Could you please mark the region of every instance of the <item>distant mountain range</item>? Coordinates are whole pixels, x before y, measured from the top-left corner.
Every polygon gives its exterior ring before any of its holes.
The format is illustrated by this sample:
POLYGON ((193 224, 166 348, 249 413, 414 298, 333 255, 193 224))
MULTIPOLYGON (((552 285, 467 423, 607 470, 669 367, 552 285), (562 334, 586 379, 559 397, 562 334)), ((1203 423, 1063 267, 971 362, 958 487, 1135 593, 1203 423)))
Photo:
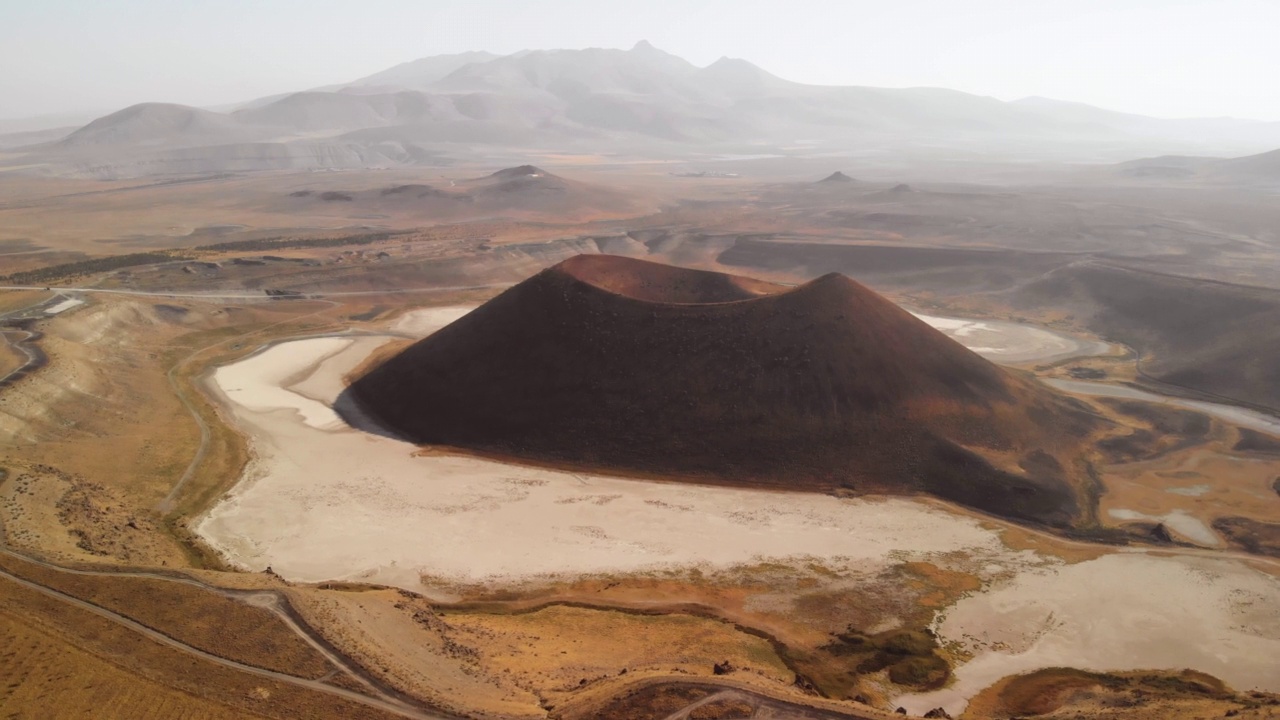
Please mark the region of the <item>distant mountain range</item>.
POLYGON ((422 58, 348 83, 256 100, 218 111, 161 103, 135 105, 97 119, 57 139, 33 134, 31 146, 0 141, 8 156, 0 165, 43 172, 101 177, 436 164, 487 149, 510 154, 525 151, 609 152, 643 156, 682 157, 691 152, 742 154, 880 153, 893 151, 1027 159, 1118 160, 1156 154, 1225 155, 1261 152, 1280 147, 1280 124, 1228 119, 1162 120, 1036 97, 1010 102, 943 89, 810 86, 781 79, 744 60, 725 58, 701 68, 642 41, 629 51, 605 49, 526 51, 506 56, 478 52, 422 58))

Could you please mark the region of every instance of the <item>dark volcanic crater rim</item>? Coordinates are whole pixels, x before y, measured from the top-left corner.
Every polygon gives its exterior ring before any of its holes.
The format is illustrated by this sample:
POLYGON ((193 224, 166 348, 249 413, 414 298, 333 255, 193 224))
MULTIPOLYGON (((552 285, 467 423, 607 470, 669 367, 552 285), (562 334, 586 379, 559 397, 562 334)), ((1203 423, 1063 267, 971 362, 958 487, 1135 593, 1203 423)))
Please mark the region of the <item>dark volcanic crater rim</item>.
POLYGON ((799 292, 807 288, 842 277, 835 272, 797 286, 792 286, 709 271, 669 266, 648 261, 604 255, 578 255, 555 266, 547 271, 561 274, 590 289, 645 305, 683 307, 712 306, 753 302, 799 292), (672 296, 685 292, 697 294, 698 299, 675 300, 672 296), (663 297, 645 296, 648 293, 669 296, 663 297), (632 272, 617 272, 620 268, 632 272))
POLYGON ((1093 517, 1094 498, 1081 464, 1083 443, 1102 421, 1047 387, 992 364, 854 280, 833 273, 796 287, 714 272, 684 269, 617 256, 590 255, 571 258, 516 285, 461 319, 365 372, 343 396, 381 426, 412 442, 566 467, 593 467, 608 471, 789 490, 903 494, 924 492, 997 515, 1059 527, 1086 525, 1093 517))

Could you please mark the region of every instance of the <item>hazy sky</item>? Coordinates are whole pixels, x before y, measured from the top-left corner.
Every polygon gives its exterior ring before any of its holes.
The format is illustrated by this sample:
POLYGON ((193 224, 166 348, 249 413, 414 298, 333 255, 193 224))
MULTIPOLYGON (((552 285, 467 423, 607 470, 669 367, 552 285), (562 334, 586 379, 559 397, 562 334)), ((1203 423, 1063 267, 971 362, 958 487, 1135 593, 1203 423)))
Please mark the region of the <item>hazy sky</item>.
POLYGON ((747 59, 782 77, 808 83, 883 86, 940 86, 1006 99, 1040 95, 1160 116, 1232 116, 1280 120, 1280 0, 641 0, 129 0, 0 0, 0 118, 66 112, 112 110, 142 101, 163 101, 208 106, 353 79, 417 57, 476 49, 507 53, 527 48, 631 47, 640 38, 702 66, 724 55, 747 59))

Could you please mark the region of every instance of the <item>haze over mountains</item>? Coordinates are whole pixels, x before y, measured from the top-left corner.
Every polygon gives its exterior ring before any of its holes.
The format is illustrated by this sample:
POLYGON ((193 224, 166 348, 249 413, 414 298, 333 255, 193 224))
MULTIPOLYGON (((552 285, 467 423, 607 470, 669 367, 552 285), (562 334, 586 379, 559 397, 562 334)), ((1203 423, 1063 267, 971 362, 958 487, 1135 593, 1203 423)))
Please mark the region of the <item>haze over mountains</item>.
POLYGON ((536 218, 579 218, 640 212, 646 205, 628 194, 561 177, 534 166, 526 165, 501 170, 484 177, 454 182, 442 187, 419 183, 401 184, 358 190, 300 190, 289 193, 286 198, 273 197, 269 204, 303 210, 313 216, 324 216, 329 210, 348 215, 354 212, 369 217, 385 217, 389 214, 420 218, 423 223, 511 215, 536 218))
POLYGON ((378 167, 440 164, 477 150, 505 153, 542 150, 684 158, 690 152, 730 155, 909 152, 923 155, 1114 161, 1157 155, 1246 155, 1280 148, 1280 124, 1227 119, 1163 120, 1040 98, 1009 102, 938 88, 827 87, 800 84, 779 78, 744 60, 725 58, 701 68, 643 42, 630 49, 538 50, 500 56, 479 52, 421 58, 352 82, 252 101, 223 112, 162 103, 139 104, 97 119, 59 139, 12 147, 5 165, 30 171, 98 177, 195 174, 260 170, 378 167))

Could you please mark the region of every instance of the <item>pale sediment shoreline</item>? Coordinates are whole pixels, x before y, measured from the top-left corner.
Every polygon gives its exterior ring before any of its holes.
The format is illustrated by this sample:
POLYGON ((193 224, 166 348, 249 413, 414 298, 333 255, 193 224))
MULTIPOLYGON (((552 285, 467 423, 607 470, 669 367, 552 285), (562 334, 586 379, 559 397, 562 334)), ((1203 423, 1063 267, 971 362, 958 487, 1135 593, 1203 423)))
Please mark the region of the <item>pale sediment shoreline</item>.
POLYGON ((1104 355, 1111 351, 1111 346, 1106 343, 1078 338, 1029 325, 1000 321, 940 317, 917 313, 911 313, 918 318, 991 361, 1004 364, 1049 363, 1074 357, 1104 355))
MULTIPOLYGON (((268 567, 294 581, 361 580, 431 592, 433 581, 503 584, 587 574, 640 573, 675 567, 729 567, 767 560, 816 559, 838 570, 873 570, 907 559, 958 553, 974 559, 988 584, 943 612, 936 625, 942 641, 959 642, 974 658, 957 669, 955 683, 935 693, 901 696, 896 702, 916 714, 941 705, 956 716, 975 692, 1008 674, 1061 664, 1103 670, 1190 667, 1217 675, 1238 688, 1280 690, 1280 581, 1233 559, 1121 552, 1074 564, 1004 547, 996 533, 972 517, 906 498, 855 499, 630 480, 508 465, 464 456, 420 455, 413 445, 346 427, 331 409, 345 375, 388 337, 319 337, 282 343, 216 371, 210 384, 251 439, 256 457, 241 483, 198 522, 197 531, 231 561, 253 571, 268 567)), ((419 335, 461 313, 437 311, 396 328, 419 335)))

